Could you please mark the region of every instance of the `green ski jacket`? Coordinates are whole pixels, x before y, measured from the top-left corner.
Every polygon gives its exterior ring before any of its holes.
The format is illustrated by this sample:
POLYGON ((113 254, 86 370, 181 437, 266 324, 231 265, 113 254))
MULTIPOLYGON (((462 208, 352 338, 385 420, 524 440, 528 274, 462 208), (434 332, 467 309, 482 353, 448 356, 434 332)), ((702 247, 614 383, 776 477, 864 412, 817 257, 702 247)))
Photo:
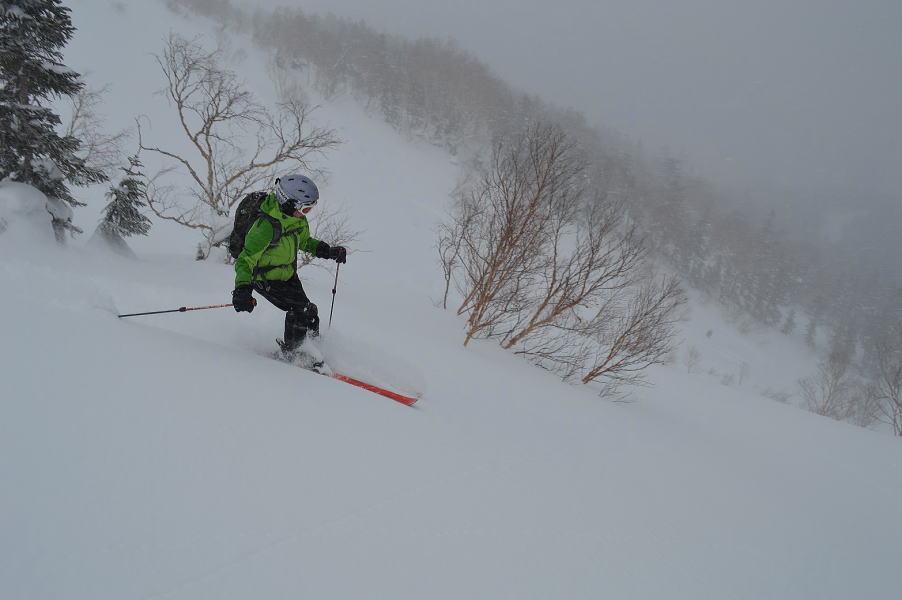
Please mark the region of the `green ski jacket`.
POLYGON ((306 217, 295 218, 282 212, 274 194, 270 194, 261 204, 260 210, 281 222, 282 234, 277 246, 269 248, 274 232, 273 224, 265 217, 259 217, 250 228, 245 238, 244 247, 235 262, 235 287, 261 281, 288 281, 297 271, 297 255, 300 250, 315 254, 319 241, 311 237, 306 217))

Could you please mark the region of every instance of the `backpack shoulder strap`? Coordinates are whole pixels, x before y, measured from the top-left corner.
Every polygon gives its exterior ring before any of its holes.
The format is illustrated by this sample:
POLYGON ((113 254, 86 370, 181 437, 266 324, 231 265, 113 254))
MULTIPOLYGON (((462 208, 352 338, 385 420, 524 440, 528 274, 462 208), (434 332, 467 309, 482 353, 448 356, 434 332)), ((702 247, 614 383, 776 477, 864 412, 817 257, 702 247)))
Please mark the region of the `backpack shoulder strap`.
POLYGON ((276 218, 260 210, 259 216, 270 222, 273 232, 272 238, 267 248, 267 250, 277 247, 283 234, 281 222, 276 218))

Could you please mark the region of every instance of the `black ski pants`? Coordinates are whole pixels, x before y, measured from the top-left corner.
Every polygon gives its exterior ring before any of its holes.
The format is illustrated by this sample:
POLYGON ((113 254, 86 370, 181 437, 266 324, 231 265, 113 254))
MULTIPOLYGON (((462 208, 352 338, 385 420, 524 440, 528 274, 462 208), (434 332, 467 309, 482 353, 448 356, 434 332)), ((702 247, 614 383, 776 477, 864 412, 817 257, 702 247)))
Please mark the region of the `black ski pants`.
POLYGON ((319 334, 319 320, 317 306, 309 300, 305 293, 296 272, 288 281, 259 281, 254 283, 254 289, 276 307, 286 312, 284 338, 284 342, 286 350, 293 350, 299 347, 304 340, 308 333, 314 337, 319 334))

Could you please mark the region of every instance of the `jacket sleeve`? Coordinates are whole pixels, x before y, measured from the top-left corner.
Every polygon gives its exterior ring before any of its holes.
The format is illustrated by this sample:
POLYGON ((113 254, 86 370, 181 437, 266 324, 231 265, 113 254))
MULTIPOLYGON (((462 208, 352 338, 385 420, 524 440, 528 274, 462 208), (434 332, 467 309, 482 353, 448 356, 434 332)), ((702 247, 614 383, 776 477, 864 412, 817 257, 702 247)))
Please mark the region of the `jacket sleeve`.
POLYGON ((320 241, 312 237, 309 232, 309 225, 304 228, 302 235, 307 239, 301 239, 299 244, 301 249, 310 254, 316 255, 317 247, 320 243, 320 241))
POLYGON ((252 226, 246 235, 244 247, 235 262, 235 287, 251 284, 253 280, 253 272, 264 252, 270 243, 274 234, 272 224, 265 219, 259 218, 252 226))

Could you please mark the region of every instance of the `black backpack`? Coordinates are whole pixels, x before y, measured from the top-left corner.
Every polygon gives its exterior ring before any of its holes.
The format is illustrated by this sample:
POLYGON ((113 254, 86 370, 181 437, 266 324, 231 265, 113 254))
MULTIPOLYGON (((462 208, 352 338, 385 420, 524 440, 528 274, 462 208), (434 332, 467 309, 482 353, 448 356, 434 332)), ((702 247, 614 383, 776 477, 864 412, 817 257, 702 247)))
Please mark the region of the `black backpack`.
POLYGON ((279 241, 282 236, 282 230, 280 221, 263 211, 259 208, 268 195, 264 192, 253 192, 241 200, 236 211, 233 229, 228 242, 229 253, 233 258, 237 259, 243 249, 246 235, 251 227, 258 218, 263 217, 271 222, 273 229, 273 237, 267 249, 271 249, 279 245, 279 241))

